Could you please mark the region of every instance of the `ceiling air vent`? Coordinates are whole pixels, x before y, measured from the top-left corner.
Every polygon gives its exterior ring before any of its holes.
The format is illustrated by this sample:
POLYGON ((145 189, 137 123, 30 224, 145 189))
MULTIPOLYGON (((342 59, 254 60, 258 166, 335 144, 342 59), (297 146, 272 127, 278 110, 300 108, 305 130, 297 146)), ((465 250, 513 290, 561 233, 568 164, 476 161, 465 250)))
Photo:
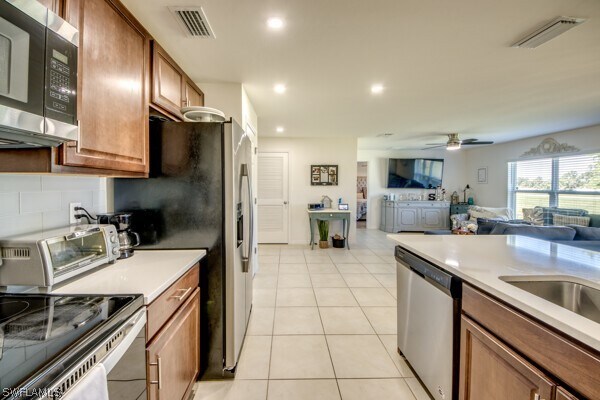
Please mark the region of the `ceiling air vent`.
POLYGON ((200 7, 169 7, 170 10, 175 16, 187 36, 197 38, 215 38, 215 35, 202 8, 200 7))
POLYGON ((535 48, 547 42, 563 33, 586 21, 582 18, 560 17, 543 26, 524 38, 512 45, 512 47, 527 48, 535 48))

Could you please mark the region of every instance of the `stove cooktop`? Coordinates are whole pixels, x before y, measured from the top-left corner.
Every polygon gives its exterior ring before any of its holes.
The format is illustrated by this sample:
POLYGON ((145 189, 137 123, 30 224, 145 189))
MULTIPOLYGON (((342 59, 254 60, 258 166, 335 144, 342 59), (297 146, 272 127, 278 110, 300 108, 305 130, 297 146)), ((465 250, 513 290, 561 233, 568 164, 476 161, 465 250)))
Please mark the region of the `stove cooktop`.
MULTIPOLYGON (((30 381, 38 381, 42 378, 50 383, 53 376, 67 369, 70 362, 76 362, 76 349, 80 347, 91 346, 95 340, 100 340, 110 333, 111 328, 128 318, 143 305, 142 295, 120 296, 52 295, 36 294, 0 294, 0 388, 18 388, 30 381)), ((5 397, 0 391, 0 399, 5 397)))

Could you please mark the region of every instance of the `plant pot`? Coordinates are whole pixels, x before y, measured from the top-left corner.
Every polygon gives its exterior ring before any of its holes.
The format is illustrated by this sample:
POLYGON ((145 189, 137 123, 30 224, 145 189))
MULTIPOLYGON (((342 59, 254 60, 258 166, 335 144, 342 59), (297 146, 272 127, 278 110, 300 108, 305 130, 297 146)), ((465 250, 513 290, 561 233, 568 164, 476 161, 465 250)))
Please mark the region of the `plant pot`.
POLYGON ((327 240, 323 241, 320 240, 319 243, 319 248, 323 249, 328 248, 329 248, 329 244, 327 240))
POLYGON ((334 248, 344 248, 345 246, 345 238, 337 239, 334 237, 332 237, 332 243, 334 248))

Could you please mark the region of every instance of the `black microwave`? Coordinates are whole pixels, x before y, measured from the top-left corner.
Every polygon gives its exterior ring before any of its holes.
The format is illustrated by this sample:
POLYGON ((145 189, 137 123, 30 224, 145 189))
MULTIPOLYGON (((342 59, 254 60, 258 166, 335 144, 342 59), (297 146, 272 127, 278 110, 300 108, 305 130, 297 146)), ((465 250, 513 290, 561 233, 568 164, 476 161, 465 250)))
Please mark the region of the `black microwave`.
POLYGON ((0 0, 0 148, 38 147, 56 146, 66 141, 77 140, 78 136, 77 109, 77 62, 79 34, 78 30, 36 1, 8 0, 0 0))

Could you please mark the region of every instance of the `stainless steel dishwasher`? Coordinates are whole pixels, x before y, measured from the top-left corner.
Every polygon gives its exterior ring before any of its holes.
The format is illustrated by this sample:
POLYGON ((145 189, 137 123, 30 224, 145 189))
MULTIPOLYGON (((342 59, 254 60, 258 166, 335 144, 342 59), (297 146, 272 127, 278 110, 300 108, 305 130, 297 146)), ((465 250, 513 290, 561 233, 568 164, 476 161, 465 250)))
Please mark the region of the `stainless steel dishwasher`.
POLYGON ((433 397, 440 400, 456 400, 458 396, 458 373, 460 330, 460 315, 462 284, 461 280, 397 245, 395 252, 397 263, 398 339, 399 349, 433 397))

